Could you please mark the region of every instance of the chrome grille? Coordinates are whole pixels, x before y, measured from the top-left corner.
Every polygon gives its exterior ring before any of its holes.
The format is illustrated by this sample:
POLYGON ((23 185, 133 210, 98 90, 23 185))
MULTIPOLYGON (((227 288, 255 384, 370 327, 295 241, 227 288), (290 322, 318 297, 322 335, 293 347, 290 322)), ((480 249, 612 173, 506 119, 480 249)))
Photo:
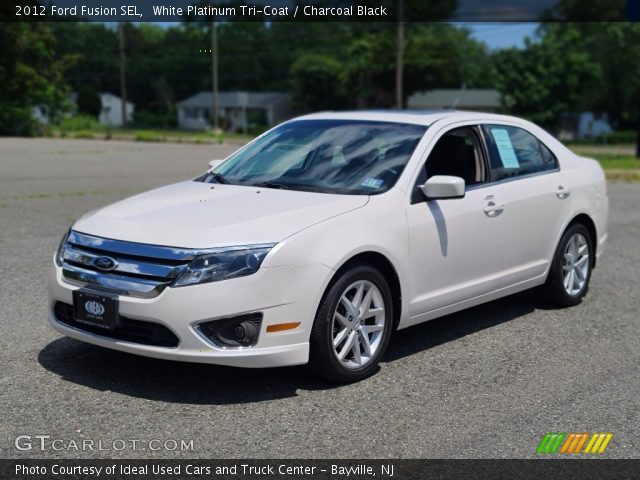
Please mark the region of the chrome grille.
POLYGON ((178 277, 195 257, 216 250, 187 249, 143 244, 103 238, 71 231, 65 243, 63 254, 62 272, 65 280, 78 285, 91 287, 123 295, 145 298, 150 298, 158 295, 178 277), (113 268, 104 269, 103 263, 112 264, 108 260, 113 260, 113 268))

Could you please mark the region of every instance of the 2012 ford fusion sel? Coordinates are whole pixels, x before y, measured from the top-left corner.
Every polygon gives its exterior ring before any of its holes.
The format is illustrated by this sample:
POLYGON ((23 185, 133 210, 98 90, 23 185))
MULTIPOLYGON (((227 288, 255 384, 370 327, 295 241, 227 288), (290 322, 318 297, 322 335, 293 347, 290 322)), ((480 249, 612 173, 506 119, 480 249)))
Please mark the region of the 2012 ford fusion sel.
POLYGON ((574 306, 587 294, 590 278, 607 238, 608 200, 604 173, 596 161, 575 155, 544 130, 524 120, 502 115, 462 112, 395 112, 320 113, 296 118, 265 133, 199 177, 143 193, 87 214, 72 225, 60 244, 49 281, 50 323, 60 333, 99 346, 158 358, 246 367, 269 367, 310 363, 322 376, 339 383, 359 380, 374 373, 394 331, 536 286, 557 306, 574 306))

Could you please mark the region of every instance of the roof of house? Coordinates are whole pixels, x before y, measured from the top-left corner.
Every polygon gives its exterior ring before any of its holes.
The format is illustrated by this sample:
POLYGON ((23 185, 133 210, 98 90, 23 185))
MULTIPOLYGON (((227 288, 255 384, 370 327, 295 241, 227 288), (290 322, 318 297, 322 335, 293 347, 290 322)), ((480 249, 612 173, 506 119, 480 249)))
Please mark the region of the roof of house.
POLYGON ((498 91, 491 89, 437 89, 432 91, 417 92, 409 97, 407 103, 409 108, 469 108, 473 109, 478 108, 499 108, 501 105, 500 95, 498 91))
MULTIPOLYGON (((236 91, 232 92, 219 92, 218 96, 220 108, 231 107, 242 107, 242 94, 247 94, 246 107, 263 107, 284 101, 290 101, 291 97, 289 94, 281 92, 245 92, 236 91)), ((213 98, 212 92, 208 91, 202 91, 178 103, 177 107, 192 107, 197 108, 208 107, 212 106, 213 98)))
MULTIPOLYGON (((104 99, 109 97, 113 99, 117 102, 119 102, 123 99, 120 96, 113 94, 109 92, 99 92, 99 96, 101 100, 105 100, 104 99)), ((130 101, 127 101, 127 105, 132 107, 136 107, 134 103, 130 101)), ((76 95, 76 99, 77 101, 77 97, 76 95)))

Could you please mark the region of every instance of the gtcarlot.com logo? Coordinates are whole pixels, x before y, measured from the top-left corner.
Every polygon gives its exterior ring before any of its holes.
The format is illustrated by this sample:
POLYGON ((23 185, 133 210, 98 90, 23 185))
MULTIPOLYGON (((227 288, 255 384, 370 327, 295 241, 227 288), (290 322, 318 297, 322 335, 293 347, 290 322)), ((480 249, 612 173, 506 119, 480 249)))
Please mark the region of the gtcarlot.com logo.
POLYGON ((72 439, 53 438, 49 435, 20 435, 15 438, 14 445, 17 450, 22 451, 38 450, 43 451, 121 451, 129 450, 134 451, 194 451, 194 440, 167 439, 115 439, 109 440, 84 438, 80 440, 72 439))
POLYGON ((613 433, 552 433, 545 434, 537 449, 537 454, 598 454, 603 454, 613 437, 613 433))

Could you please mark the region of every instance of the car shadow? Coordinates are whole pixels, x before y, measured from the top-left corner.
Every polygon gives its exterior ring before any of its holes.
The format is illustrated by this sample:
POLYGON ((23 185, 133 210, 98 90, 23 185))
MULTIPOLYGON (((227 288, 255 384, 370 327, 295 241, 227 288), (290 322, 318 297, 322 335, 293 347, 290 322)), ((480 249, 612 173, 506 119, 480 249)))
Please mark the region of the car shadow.
POLYGON ((173 403, 190 404, 235 404, 259 402, 297 396, 297 389, 312 390, 334 387, 313 377, 304 366, 266 369, 245 369, 213 365, 172 361, 150 358, 112 350, 64 337, 53 341, 40 351, 38 358, 40 365, 67 381, 101 391, 111 391, 134 397, 173 403))
MULTIPOLYGON (((336 388, 340 386, 319 380, 305 366, 264 369, 246 369, 154 359, 111 350, 64 337, 52 341, 39 352, 38 359, 41 366, 69 382, 101 391, 111 391, 134 397, 173 403, 190 404, 236 404, 260 402, 297 396, 298 390, 319 390, 336 388)), ((537 300, 531 291, 518 294, 400 331, 395 332, 383 361, 388 363, 500 324, 529 313, 538 307, 537 300)))
POLYGON ((405 357, 472 334, 476 332, 496 326, 532 312, 537 309, 546 309, 532 289, 448 315, 405 329, 395 332, 391 339, 384 361, 391 362, 405 357))

